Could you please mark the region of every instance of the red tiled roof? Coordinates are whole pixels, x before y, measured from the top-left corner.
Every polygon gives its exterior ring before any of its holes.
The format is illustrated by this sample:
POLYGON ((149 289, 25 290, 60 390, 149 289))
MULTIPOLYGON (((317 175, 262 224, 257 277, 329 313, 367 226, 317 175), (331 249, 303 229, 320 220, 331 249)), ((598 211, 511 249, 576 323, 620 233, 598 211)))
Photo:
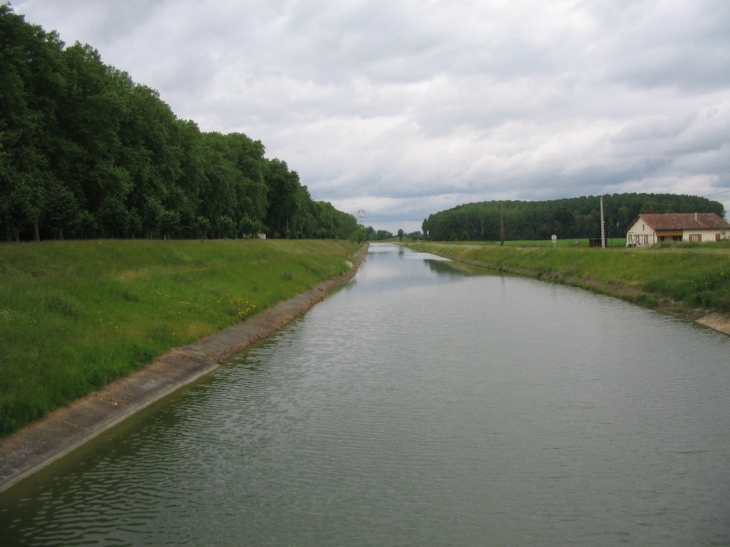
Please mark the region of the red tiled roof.
POLYGON ((667 213, 665 214, 642 214, 638 215, 654 230, 698 230, 721 229, 730 227, 723 219, 714 213, 667 213))

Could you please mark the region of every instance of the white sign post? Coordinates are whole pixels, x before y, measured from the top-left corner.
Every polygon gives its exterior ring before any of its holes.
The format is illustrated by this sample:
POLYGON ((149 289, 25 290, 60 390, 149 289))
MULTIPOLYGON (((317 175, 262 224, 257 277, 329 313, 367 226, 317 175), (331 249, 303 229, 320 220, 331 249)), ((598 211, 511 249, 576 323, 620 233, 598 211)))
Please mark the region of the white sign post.
POLYGON ((556 245, 557 237, 554 233, 551 237, 553 246, 554 248, 556 245))

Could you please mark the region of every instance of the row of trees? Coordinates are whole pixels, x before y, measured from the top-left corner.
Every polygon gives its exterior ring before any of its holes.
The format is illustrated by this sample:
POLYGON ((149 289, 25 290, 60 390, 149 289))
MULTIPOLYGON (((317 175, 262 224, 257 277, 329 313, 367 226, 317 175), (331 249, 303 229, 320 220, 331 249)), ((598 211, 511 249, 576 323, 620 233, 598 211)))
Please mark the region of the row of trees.
MULTIPOLYGON (((422 224, 423 234, 431 240, 476 240, 495 241, 500 240, 500 223, 503 218, 505 240, 547 240, 554 234, 561 238, 587 238, 600 237, 600 196, 586 196, 581 197, 538 202, 520 201, 491 201, 462 205, 429 216, 422 224)), ((700 212, 715 213, 724 218, 725 211, 721 203, 697 196, 668 194, 623 193, 603 196, 606 237, 623 237, 623 232, 639 213, 681 213, 700 212)))
POLYGON ((6 4, 0 6, 0 224, 8 240, 49 238, 126 237, 226 237, 263 232, 272 237, 345 238, 357 228, 355 217, 336 210, 331 204, 312 200, 307 189, 284 161, 264 158, 264 145, 241 134, 202 133, 194 122, 178 119, 154 89, 133 82, 129 75, 103 63, 98 52, 88 45, 65 46, 56 33, 28 23, 6 4))
MULTIPOLYGON (((364 227, 363 225, 359 225, 355 231, 351 234, 350 239, 359 243, 363 241, 381 241, 393 238, 394 237, 392 233, 386 230, 375 230, 372 226, 364 227)), ((398 231, 402 233, 402 230, 398 231)))

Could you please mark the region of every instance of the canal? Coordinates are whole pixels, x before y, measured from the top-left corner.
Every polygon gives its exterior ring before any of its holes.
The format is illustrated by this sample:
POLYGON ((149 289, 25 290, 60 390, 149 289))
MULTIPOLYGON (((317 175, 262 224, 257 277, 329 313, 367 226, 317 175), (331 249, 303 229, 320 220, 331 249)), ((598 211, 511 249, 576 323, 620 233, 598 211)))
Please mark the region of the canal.
POLYGON ((122 545, 403 546, 730 545, 730 339, 716 332, 619 301, 576 289, 522 278, 501 276, 387 244, 374 244, 355 279, 274 337, 236 357, 210 375, 155 404, 0 495, 1 545, 122 545))

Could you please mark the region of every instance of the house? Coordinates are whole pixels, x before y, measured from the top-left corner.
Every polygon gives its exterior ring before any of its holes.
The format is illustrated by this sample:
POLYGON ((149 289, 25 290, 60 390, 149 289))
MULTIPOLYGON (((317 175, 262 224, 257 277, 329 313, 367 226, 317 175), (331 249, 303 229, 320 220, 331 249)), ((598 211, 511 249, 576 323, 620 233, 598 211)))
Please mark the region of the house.
POLYGON ((727 232, 730 225, 714 213, 668 213, 664 214, 640 214, 625 231, 627 246, 650 246, 656 243, 666 241, 695 241, 699 242, 716 241, 727 238, 727 232))

